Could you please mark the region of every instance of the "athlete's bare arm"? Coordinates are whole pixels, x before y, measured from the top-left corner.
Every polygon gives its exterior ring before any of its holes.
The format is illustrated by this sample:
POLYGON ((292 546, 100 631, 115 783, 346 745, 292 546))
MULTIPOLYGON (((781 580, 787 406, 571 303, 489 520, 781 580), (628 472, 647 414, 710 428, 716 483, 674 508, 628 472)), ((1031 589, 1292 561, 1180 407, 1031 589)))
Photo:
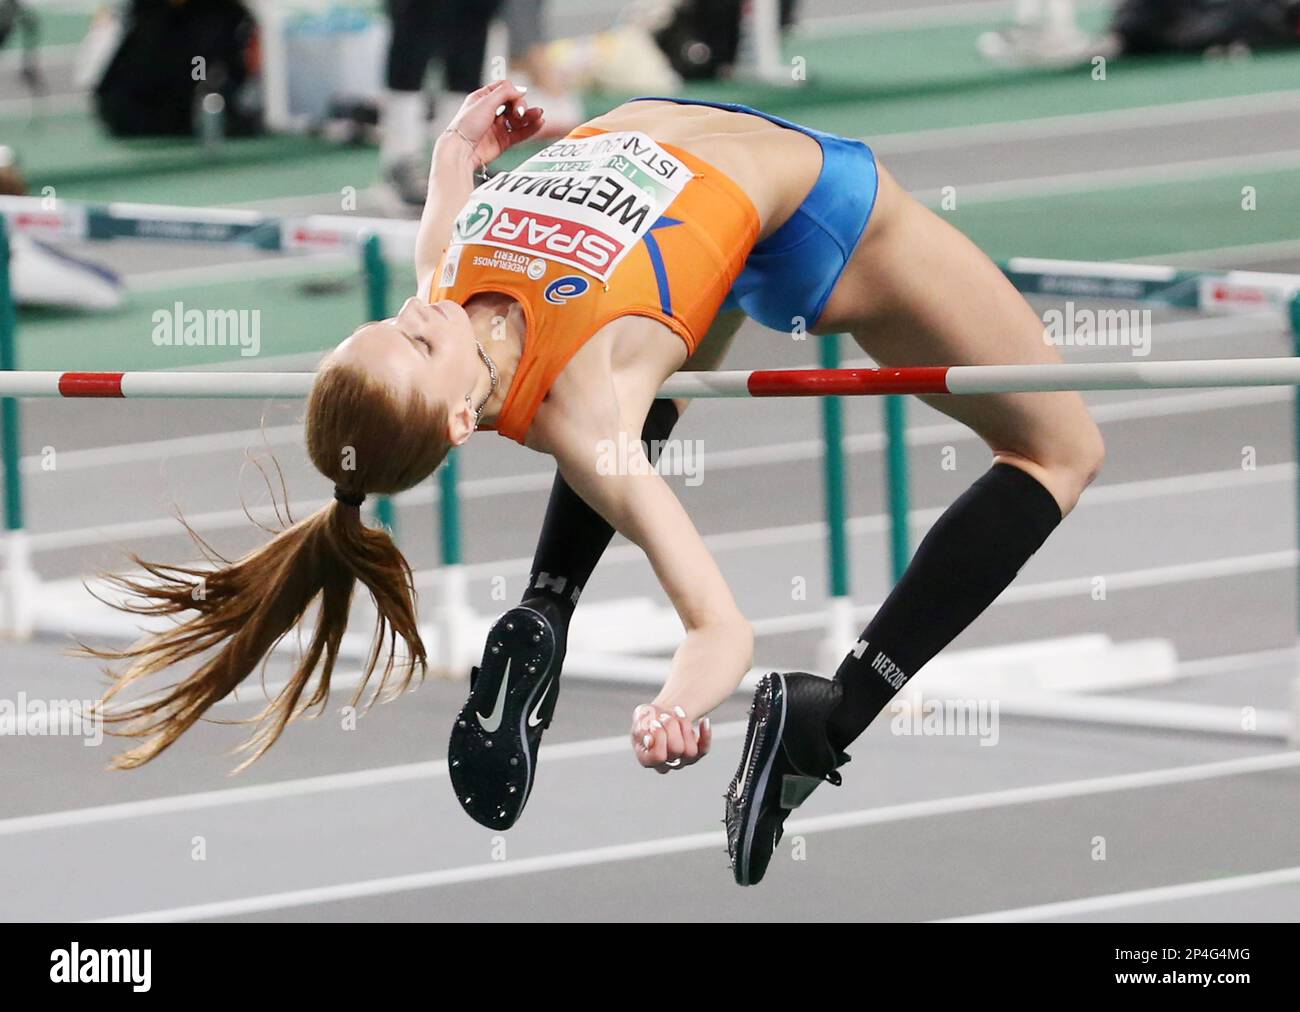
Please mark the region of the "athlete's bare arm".
POLYGON ((427 297, 431 288, 432 276, 450 241, 455 220, 475 186, 474 172, 514 145, 532 137, 543 125, 544 117, 541 108, 527 108, 523 91, 507 79, 483 87, 469 96, 449 128, 435 142, 429 181, 429 189, 415 245, 415 261, 419 297, 427 297), (497 116, 497 110, 504 106, 504 112, 497 116))
POLYGON ((652 704, 655 713, 646 712, 633 729, 637 758, 643 765, 661 767, 678 758, 686 765, 708 750, 707 730, 701 737, 693 723, 730 696, 752 664, 753 635, 721 573, 689 516, 663 478, 652 469, 642 450, 639 435, 648 403, 621 407, 611 387, 608 396, 589 400, 580 416, 549 419, 546 445, 571 487, 618 531, 642 548, 685 627, 686 636, 674 656, 669 678, 652 704), (644 736, 652 738, 650 748, 645 748, 644 736))

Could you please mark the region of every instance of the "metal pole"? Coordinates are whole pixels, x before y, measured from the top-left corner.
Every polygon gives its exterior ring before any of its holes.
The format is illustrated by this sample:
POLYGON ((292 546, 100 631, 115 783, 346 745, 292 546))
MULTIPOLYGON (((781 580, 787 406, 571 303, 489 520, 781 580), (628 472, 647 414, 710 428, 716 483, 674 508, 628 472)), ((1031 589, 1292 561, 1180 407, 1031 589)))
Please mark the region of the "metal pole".
POLYGON ((886 478, 889 500, 891 567, 893 581, 897 583, 910 561, 910 534, 909 529, 910 497, 906 433, 906 400, 897 394, 885 397, 884 410, 887 439, 886 478))
MULTIPOLYGON (((1297 574, 1297 636, 1296 655, 1297 669, 1292 687, 1290 744, 1294 747, 1300 747, 1300 570, 1297 574)), ((1296 520, 1297 545, 1300 546, 1300 386, 1293 395, 1294 411, 1294 432, 1296 463, 1296 520)), ((1294 355, 1300 356, 1300 290, 1292 298, 1289 304, 1289 320, 1291 328, 1294 355)))
MULTIPOLYGON (((363 267, 366 284, 366 307, 369 321, 388 319, 388 268, 383 256, 381 241, 379 235, 370 235, 363 244, 363 267)), ((375 519, 395 537, 397 528, 395 509, 391 497, 381 496, 374 501, 375 519)))
MULTIPOLYGON (((20 408, 17 398, 7 397, 0 400, 0 440, 3 444, 4 504, 5 529, 12 532, 23 529, 23 504, 20 467, 20 408)), ((10 255, 6 220, 0 215, 0 370, 10 372, 17 369, 16 333, 16 315, 10 285, 10 255)))
MULTIPOLYGON (((837 397, 822 397, 821 407, 824 448, 824 489, 828 530, 829 593, 834 597, 846 597, 849 592, 849 571, 846 520, 845 464, 843 446, 842 401, 837 397)), ((820 339, 820 363, 823 368, 833 369, 839 367, 839 335, 823 335, 820 339)))
POLYGON ((438 473, 441 506, 440 539, 441 556, 443 564, 448 566, 459 565, 462 561, 461 536, 458 491, 458 452, 453 449, 447 456, 438 473))
MULTIPOLYGON (((850 592, 850 577, 848 553, 846 468, 843 444, 843 405, 839 396, 822 397, 820 404, 823 440, 823 482, 828 534, 827 543, 828 558, 829 596, 825 636, 818 651, 817 666, 824 674, 832 673, 856 636, 850 592)), ((834 369, 840 364, 840 335, 821 335, 820 340, 820 363, 823 368, 834 369)))
MULTIPOLYGON (((4 557, 0 562, 0 632, 22 639, 31 635, 35 624, 38 581, 30 560, 30 549, 24 529, 23 502, 21 482, 21 430, 19 401, 13 397, 0 398, 0 451, 4 482, 4 535, 0 542, 4 557)), ((5 218, 0 214, 0 371, 11 372, 17 369, 16 329, 17 320, 10 279, 10 250, 5 218)))

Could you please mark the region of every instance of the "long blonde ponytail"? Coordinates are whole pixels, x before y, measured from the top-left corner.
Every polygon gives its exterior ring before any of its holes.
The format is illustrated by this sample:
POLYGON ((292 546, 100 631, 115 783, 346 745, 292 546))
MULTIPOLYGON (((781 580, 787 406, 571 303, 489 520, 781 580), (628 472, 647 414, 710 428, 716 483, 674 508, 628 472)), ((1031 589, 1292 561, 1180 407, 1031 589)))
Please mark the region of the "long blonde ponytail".
MULTIPOLYGON (((133 560, 145 575, 110 576, 110 586, 127 597, 111 602, 130 613, 176 619, 176 625, 123 650, 85 648, 93 656, 127 663, 103 698, 114 733, 143 740, 112 760, 116 768, 135 768, 155 758, 250 674, 318 601, 316 624, 289 679, 261 712, 248 720, 256 729, 240 749, 248 752, 239 769, 261 757, 294 718, 324 707, 346 628, 352 597, 358 581, 371 594, 377 614, 374 638, 352 703, 357 703, 377 668, 380 674, 373 698, 392 698, 426 670, 427 659, 418 629, 412 569, 385 530, 365 526, 358 507, 337 500, 283 530, 260 548, 231 563, 190 531, 210 566, 181 566, 133 560), (119 694, 148 676, 201 657, 200 665, 168 689, 119 705, 110 705, 119 694), (393 692, 385 692, 395 672, 399 675, 393 692), (398 663, 398 639, 406 656, 398 663)), ((448 452, 446 405, 433 406, 416 394, 401 398, 357 369, 326 365, 318 376, 305 414, 307 445, 313 464, 348 497, 395 492, 413 486, 433 471, 448 452)))

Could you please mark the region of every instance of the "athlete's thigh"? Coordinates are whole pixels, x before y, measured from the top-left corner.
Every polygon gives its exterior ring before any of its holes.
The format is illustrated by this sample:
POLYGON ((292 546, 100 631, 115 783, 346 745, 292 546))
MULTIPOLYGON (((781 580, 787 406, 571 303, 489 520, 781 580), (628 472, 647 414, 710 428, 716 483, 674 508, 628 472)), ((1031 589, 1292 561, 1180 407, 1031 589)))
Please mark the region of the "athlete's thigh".
MULTIPOLYGON (((830 305, 864 351, 883 366, 1059 363, 1057 348, 1045 341, 1043 322, 998 268, 966 236, 909 196, 883 170, 878 215, 860 244, 844 280, 844 292, 838 287, 830 305)), ((926 397, 928 403, 972 428, 996 451, 1024 457, 1048 467, 1098 453, 1092 445, 1100 441, 1081 397, 1074 392, 926 397)))

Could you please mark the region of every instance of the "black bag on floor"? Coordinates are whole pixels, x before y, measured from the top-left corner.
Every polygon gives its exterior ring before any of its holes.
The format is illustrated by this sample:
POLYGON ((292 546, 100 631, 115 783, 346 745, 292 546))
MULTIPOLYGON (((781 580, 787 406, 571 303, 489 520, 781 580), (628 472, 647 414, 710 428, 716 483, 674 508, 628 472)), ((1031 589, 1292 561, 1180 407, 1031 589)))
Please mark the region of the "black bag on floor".
MULTIPOLYGON (((741 36, 742 0, 678 0, 670 18, 664 26, 654 32, 654 38, 676 72, 685 80, 713 79, 736 62, 741 36)), ((794 21, 797 0, 780 0, 781 27, 789 27, 794 21)))
POLYGON ((1135 54, 1168 53, 1200 53, 1210 48, 1241 44, 1256 48, 1300 45, 1300 3, 1295 0, 1123 0, 1113 16, 1112 31, 1120 37, 1123 52, 1135 54))
POLYGON ((259 115, 247 106, 245 88, 255 73, 250 54, 255 38, 255 24, 247 9, 237 0, 133 0, 125 17, 123 37, 95 91, 97 112, 110 133, 119 136, 189 135, 195 132, 197 100, 211 91, 224 98, 223 131, 231 135, 246 135, 260 130, 259 115))

